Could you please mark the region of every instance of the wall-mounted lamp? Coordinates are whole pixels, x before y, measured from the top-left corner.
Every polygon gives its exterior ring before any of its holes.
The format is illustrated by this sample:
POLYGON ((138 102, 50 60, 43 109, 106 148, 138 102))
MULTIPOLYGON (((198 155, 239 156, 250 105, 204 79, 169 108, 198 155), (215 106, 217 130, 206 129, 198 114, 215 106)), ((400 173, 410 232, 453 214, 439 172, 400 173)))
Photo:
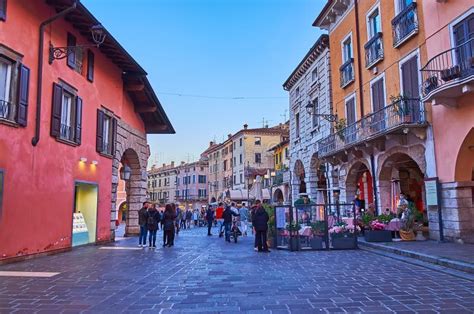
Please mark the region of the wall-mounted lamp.
POLYGON ((124 165, 120 170, 120 178, 123 180, 128 181, 130 179, 131 175, 131 169, 128 165, 124 165))
POLYGON ((81 157, 80 160, 80 162, 86 163, 87 162, 87 158, 83 157, 81 157))
POLYGON ((88 47, 98 47, 105 41, 106 35, 105 30, 101 24, 97 24, 90 28, 91 33, 94 44, 89 44, 72 46, 62 47, 54 47, 50 42, 49 53, 49 64, 52 64, 54 60, 63 59, 78 49, 82 49, 88 47))
POLYGON ((91 164, 97 166, 98 165, 98 161, 96 160, 92 160, 91 164))
POLYGON ((338 119, 337 113, 336 115, 330 114, 320 114, 315 112, 315 107, 312 102, 308 101, 308 103, 305 107, 308 114, 318 117, 321 117, 330 122, 336 122, 338 119))

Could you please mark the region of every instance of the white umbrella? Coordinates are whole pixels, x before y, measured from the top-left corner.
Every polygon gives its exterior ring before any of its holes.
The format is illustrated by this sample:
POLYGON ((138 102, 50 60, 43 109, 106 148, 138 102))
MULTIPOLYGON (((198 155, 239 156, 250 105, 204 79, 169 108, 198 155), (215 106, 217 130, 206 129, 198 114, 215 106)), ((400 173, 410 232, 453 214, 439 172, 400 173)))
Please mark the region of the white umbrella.
POLYGON ((324 219, 324 206, 325 202, 324 197, 324 193, 322 190, 318 190, 316 196, 317 211, 316 212, 316 219, 319 221, 324 219))

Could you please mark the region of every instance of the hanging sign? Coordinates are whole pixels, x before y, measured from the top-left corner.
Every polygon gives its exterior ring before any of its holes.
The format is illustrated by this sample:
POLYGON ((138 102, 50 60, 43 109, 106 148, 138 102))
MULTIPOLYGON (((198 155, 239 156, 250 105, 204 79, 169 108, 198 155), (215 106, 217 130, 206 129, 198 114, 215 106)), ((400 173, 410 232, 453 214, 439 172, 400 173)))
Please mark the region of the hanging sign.
POLYGON ((429 178, 425 179, 425 184, 426 204, 428 206, 438 206, 438 182, 437 178, 429 178))

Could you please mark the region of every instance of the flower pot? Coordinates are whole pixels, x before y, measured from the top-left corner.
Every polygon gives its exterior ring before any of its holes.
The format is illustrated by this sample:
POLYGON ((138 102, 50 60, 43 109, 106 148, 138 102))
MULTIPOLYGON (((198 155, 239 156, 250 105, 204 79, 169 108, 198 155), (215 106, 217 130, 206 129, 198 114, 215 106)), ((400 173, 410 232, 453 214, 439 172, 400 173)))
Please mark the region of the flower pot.
POLYGON ((335 235, 331 236, 332 248, 335 249, 355 249, 356 247, 356 240, 354 235, 345 235, 341 236, 341 235, 334 236, 335 235))
POLYGON ((415 239, 415 235, 413 231, 413 230, 408 231, 402 230, 399 231, 400 237, 403 241, 414 241, 415 239))
POLYGON ((292 251, 298 251, 302 248, 300 248, 300 243, 299 238, 295 237, 291 237, 289 243, 291 252, 292 251))
POLYGON ((317 249, 321 249, 323 248, 323 244, 322 246, 323 239, 321 237, 317 236, 316 236, 312 238, 311 238, 310 242, 311 248, 317 250, 317 249))
POLYGON ((365 241, 370 242, 391 242, 392 240, 392 232, 388 230, 367 230, 364 235, 365 241))

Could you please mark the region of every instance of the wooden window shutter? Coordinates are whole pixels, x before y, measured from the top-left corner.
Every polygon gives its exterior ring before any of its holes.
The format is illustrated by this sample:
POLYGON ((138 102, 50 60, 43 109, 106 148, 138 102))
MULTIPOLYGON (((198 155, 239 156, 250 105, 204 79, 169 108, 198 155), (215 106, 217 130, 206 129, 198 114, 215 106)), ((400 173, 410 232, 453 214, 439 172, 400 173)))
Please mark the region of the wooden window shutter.
POLYGON ((6 19, 7 0, 0 0, 0 20, 5 21, 6 19))
POLYGON ((96 144, 96 151, 100 153, 104 152, 103 151, 103 136, 104 118, 104 114, 99 108, 97 111, 97 125, 96 144))
POLYGON ((94 76, 94 55, 92 51, 90 50, 88 50, 87 61, 88 59, 87 72, 87 79, 91 82, 93 82, 94 76))
POLYGON ((51 136, 55 137, 59 137, 60 133, 61 119, 61 109, 63 93, 63 89, 61 85, 54 83, 53 84, 53 91, 52 104, 51 127, 51 136))
POLYGON ((80 145, 81 143, 82 120, 82 112, 83 104, 82 97, 81 99, 78 95, 76 98, 76 111, 75 138, 75 142, 80 145))
POLYGON ((18 107, 17 111, 16 122, 21 126, 26 127, 27 123, 28 108, 29 88, 29 81, 30 71, 27 67, 20 63, 19 68, 18 101, 18 107))
MULTIPOLYGON (((67 59, 67 65, 72 68, 75 68, 76 66, 76 54, 74 49, 72 52, 68 54, 67 59)), ((71 47, 76 46, 76 37, 73 35, 69 33, 67 33, 67 47, 71 47)))
POLYGON ((116 145, 117 137, 117 120, 116 118, 112 118, 112 139, 111 148, 111 152, 110 152, 113 157, 115 154, 116 145))

